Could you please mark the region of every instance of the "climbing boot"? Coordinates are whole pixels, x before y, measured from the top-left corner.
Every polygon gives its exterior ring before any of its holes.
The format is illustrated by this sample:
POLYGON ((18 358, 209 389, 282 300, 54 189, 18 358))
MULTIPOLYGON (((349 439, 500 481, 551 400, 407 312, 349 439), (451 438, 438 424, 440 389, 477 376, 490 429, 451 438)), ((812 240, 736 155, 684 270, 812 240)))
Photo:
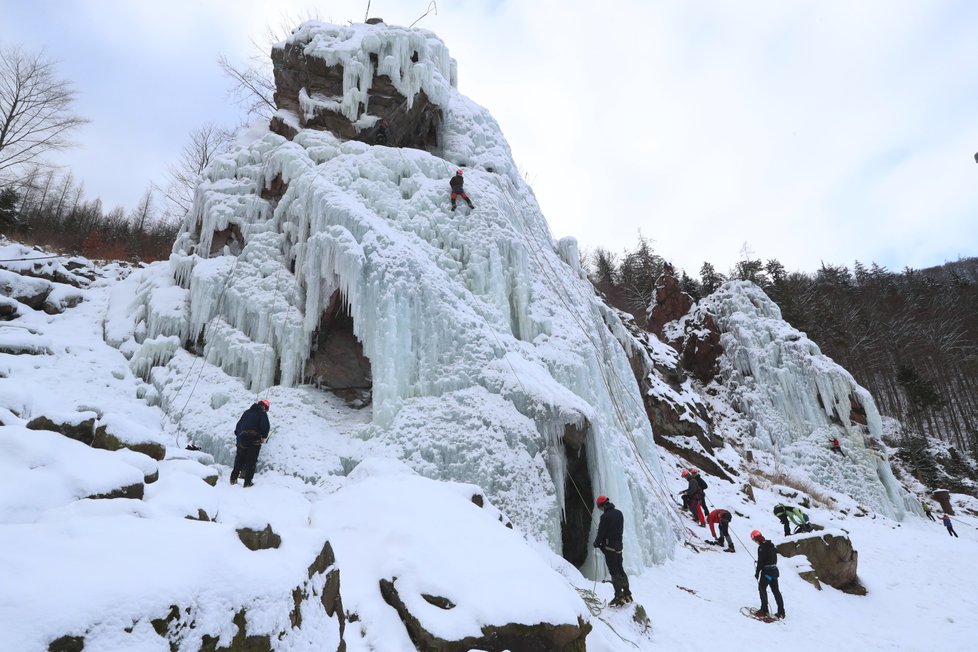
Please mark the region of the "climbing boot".
POLYGON ((775 617, 779 619, 784 619, 785 617, 785 613, 783 609, 776 612, 775 617))
POLYGON ((730 546, 725 549, 725 552, 729 552, 733 553, 736 552, 735 548, 732 546, 730 546))
POLYGON ((252 487, 254 483, 250 481, 245 481, 243 487, 246 488, 252 487))
POLYGON ((761 608, 761 609, 756 610, 755 615, 761 617, 769 617, 769 613, 767 609, 765 608, 761 608))

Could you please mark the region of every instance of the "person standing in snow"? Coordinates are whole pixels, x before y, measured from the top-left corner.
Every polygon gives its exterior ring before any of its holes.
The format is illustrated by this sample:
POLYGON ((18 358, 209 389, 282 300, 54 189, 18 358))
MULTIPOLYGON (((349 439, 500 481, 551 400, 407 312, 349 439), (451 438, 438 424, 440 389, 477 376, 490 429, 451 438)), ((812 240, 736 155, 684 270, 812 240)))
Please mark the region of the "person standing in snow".
POLYGON ((686 470, 681 471, 681 477, 685 478, 688 483, 686 494, 690 510, 695 521, 705 528, 706 525, 704 491, 706 483, 700 478, 696 469, 686 470))
POLYGON ((615 595, 609 604, 613 606, 619 606, 632 601, 628 578, 623 568, 623 515, 613 504, 607 496, 602 495, 597 498, 596 505, 602 511, 596 536, 593 546, 600 549, 604 554, 614 589, 615 595))
POLYGON ((777 566, 777 551, 772 542, 765 539, 758 530, 751 531, 751 539, 758 544, 757 558, 755 570, 755 577, 758 581, 758 589, 762 605, 755 615, 762 616, 769 616, 768 605, 767 588, 770 587, 778 608, 775 617, 780 618, 785 618, 784 606, 778 583, 779 572, 777 566))
POLYGON ((791 527, 788 518, 788 514, 789 508, 783 504, 779 504, 774 507, 773 512, 779 519, 783 526, 785 536, 791 535, 791 527))
POLYGON ((922 507, 924 511, 926 516, 931 520, 937 522, 932 513, 932 509, 928 503, 922 501, 922 507))
POLYGON ((732 518, 730 512, 724 509, 715 509, 710 512, 708 519, 708 523, 711 534, 715 539, 714 543, 717 545, 723 545, 725 538, 728 546, 724 551, 731 552, 735 552, 735 548, 729 533, 729 524, 732 518), (714 527, 715 524, 719 524, 719 537, 717 537, 714 527))
POLYGON ((942 522, 947 529, 950 537, 952 535, 957 538, 958 536, 953 527, 952 521, 949 515, 945 514, 942 517, 942 522))
POLYGON ((251 487, 261 446, 267 441, 270 428, 267 414, 270 404, 268 400, 263 399, 256 402, 244 412, 238 421, 235 428, 236 442, 236 454, 232 471, 230 477, 230 484, 235 485, 239 476, 243 473, 245 488, 251 487))
POLYGON ((457 169, 455 176, 451 178, 450 182, 451 194, 451 209, 454 213, 456 209, 456 199, 459 195, 467 204, 471 210, 475 207, 463 189, 464 182, 462 169, 457 169))

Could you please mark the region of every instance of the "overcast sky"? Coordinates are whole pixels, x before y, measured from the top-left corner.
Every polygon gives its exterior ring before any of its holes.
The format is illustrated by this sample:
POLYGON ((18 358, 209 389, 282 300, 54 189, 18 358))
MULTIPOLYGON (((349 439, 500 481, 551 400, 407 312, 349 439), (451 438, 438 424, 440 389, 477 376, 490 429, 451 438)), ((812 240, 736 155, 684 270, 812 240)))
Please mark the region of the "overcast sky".
MULTIPOLYGON (((706 259, 725 272, 739 259, 745 242, 756 257, 780 259, 789 270, 814 271, 821 262, 851 265, 856 258, 895 268, 927 266, 978 254, 978 2, 927 0, 697 0, 439 0, 436 11, 417 24, 440 35, 459 65, 459 90, 489 109, 499 122, 557 237, 573 234, 585 250, 634 248, 639 232, 652 240, 656 251, 695 276, 706 259)), ((363 22, 367 1, 170 0, 4 0, 0 13, 0 43, 44 47, 79 91, 78 113, 93 120, 79 135, 80 147, 62 158, 84 182, 88 197, 101 196, 107 206, 133 206, 152 180, 161 183, 192 129, 207 122, 237 124, 240 110, 225 97, 229 85, 215 62, 220 53, 243 63, 268 26, 281 26, 283 14, 318 17, 335 23, 363 22)), ((409 25, 430 7, 424 0, 374 0, 369 13, 391 24, 409 25)))

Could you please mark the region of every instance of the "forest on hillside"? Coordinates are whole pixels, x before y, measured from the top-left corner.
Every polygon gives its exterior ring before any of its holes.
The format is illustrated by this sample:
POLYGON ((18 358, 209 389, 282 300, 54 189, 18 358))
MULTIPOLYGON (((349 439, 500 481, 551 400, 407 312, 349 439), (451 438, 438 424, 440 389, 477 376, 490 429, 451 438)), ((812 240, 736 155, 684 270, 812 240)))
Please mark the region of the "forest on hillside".
MULTIPOLYGON (((783 318, 818 344, 824 353, 849 370, 859 383, 872 393, 882 414, 900 420, 904 427, 900 446, 914 450, 933 437, 974 459, 978 459, 978 258, 967 258, 926 269, 889 270, 879 265, 855 262, 852 267, 825 265, 813 273, 788 272, 780 262, 744 256, 727 274, 719 273, 711 263, 704 263, 697 278, 679 271, 680 286, 695 300, 707 295, 728 279, 749 280, 760 286, 780 306, 783 318)), ((640 238, 637 246, 618 255, 599 248, 587 260, 592 282, 611 304, 633 315, 643 327, 655 283, 668 261, 655 253, 648 239, 640 238)))

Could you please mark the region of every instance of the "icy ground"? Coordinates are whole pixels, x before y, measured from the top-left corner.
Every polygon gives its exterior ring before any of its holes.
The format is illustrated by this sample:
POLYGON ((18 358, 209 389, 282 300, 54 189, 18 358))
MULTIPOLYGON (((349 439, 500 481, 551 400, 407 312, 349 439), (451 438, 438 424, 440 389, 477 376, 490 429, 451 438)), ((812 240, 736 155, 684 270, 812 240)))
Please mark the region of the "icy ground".
MULTIPOLYGON (((394 453, 356 437, 370 417, 306 387, 270 389, 272 433, 253 489, 227 484, 234 420, 257 397, 236 380, 188 355, 169 371, 183 388, 169 415, 144 401, 151 388, 136 377, 121 353, 103 342, 102 329, 108 298, 124 270, 113 265, 84 294, 86 301, 58 316, 31 311, 0 326, 0 344, 37 340, 50 354, 0 354, 0 629, 4 651, 42 652, 49 641, 64 634, 85 633, 87 652, 169 650, 148 622, 166 614, 171 604, 193 605, 199 627, 230 642, 230 614, 247 607, 254 627, 275 631, 288 623, 292 588, 307 580, 306 569, 326 540, 331 541, 341 575, 344 609, 362 618, 347 625, 345 637, 350 652, 414 650, 401 624, 376 588, 376 577, 395 575, 418 590, 449 596, 464 608, 431 624, 446 635, 466 634, 486 622, 589 619, 595 629, 587 637, 588 651, 756 649, 827 650, 973 650, 978 639, 978 598, 973 588, 978 551, 978 518, 957 516, 955 539, 939 524, 911 515, 901 524, 881 516, 856 518, 817 508, 808 511, 814 523, 849 532, 859 556, 859 577, 870 593, 858 598, 827 587, 819 592, 792 572, 793 560, 780 559, 787 620, 767 625, 741 616, 740 607, 757 605, 749 531, 756 528, 778 540, 779 525, 769 510, 782 499, 775 486, 755 490, 757 504, 748 503, 736 486, 711 478, 708 501, 735 513, 736 554, 679 548, 674 560, 631 574, 632 593, 652 620, 648 632, 632 620, 633 608, 605 608, 592 617, 576 589, 595 590, 604 603, 612 596, 611 584, 590 582, 540 544, 502 526, 495 508, 474 509, 468 499, 479 487, 421 479, 389 457, 394 453), (137 453, 96 450, 59 435, 22 427, 33 416, 65 416, 80 410, 98 414, 101 422, 124 423, 128 432, 167 444, 167 459, 157 462, 137 453), (283 537, 280 549, 251 552, 237 540, 234 528, 267 524, 283 537), (150 474, 160 472, 142 500, 82 498, 150 474), (183 451, 190 431, 212 433, 203 453, 183 451), (186 520, 202 508, 216 523, 186 520), (213 488, 201 478, 220 475, 213 488), (348 460, 367 459, 352 471, 348 460)), ((277 650, 333 649, 338 635, 334 623, 307 608, 302 629, 274 643, 277 650)), ((673 493, 682 489, 677 460, 662 452, 660 460, 673 493)), ((978 511, 978 501, 955 495, 956 505, 978 511)), ((707 532, 686 520, 699 538, 707 532)))

